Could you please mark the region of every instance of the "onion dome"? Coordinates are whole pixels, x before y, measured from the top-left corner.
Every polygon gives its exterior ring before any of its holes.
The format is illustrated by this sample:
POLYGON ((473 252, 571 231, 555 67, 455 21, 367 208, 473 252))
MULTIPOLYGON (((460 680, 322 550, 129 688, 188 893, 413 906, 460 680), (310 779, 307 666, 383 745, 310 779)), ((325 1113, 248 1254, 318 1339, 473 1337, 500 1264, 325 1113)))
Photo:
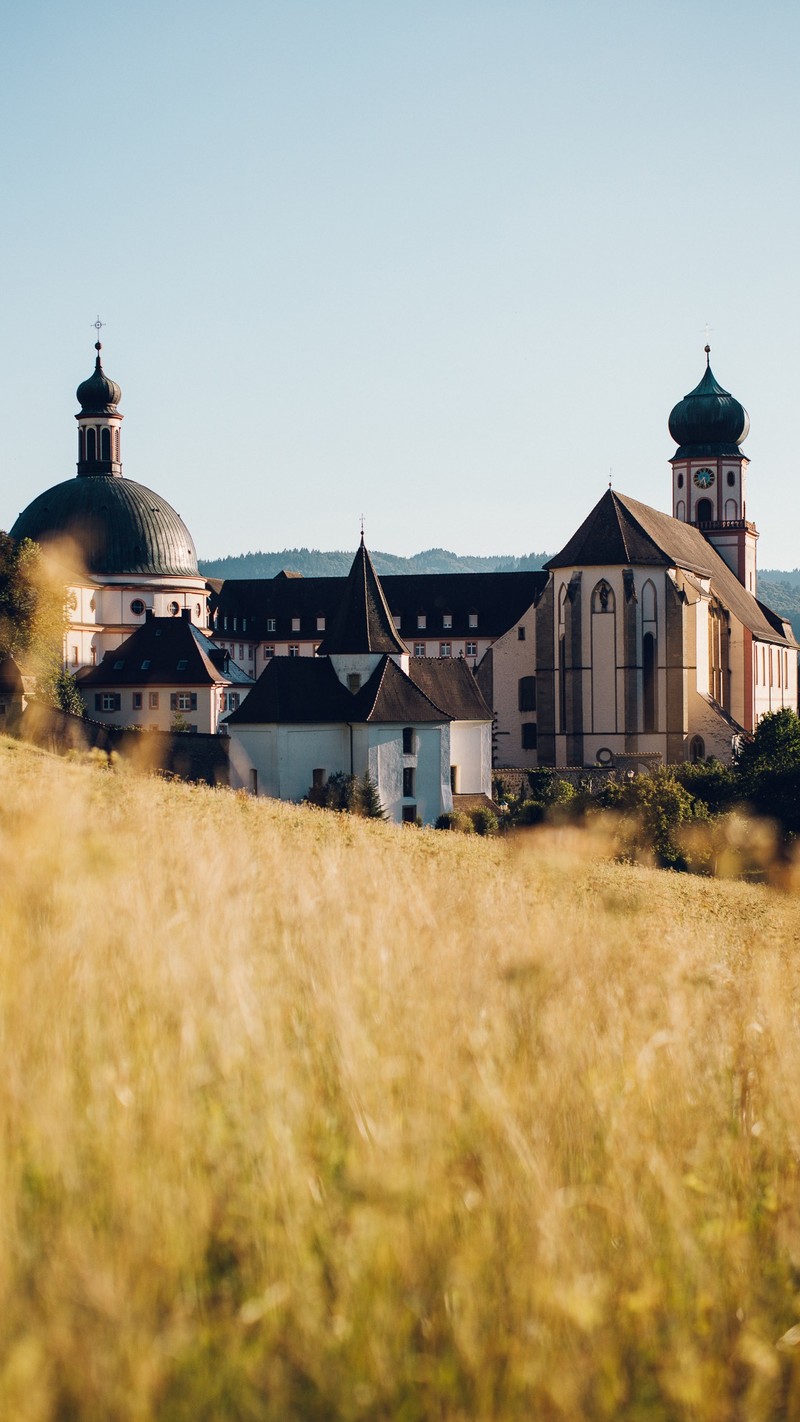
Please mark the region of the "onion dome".
POLYGON ((102 347, 98 341, 95 346, 97 353, 95 368, 91 376, 78 386, 76 394, 83 415, 105 415, 118 413, 116 408, 121 398, 121 387, 107 376, 102 368, 100 354, 102 347))
POLYGON ((749 417, 742 404, 719 384, 710 368, 710 347, 706 345, 707 368, 700 383, 673 408, 669 418, 669 432, 679 447, 673 458, 697 457, 736 457, 740 452, 739 447, 749 432, 749 417))
POLYGON ((9 533, 17 540, 28 538, 45 546, 49 544, 65 563, 78 562, 87 573, 97 577, 126 575, 199 576, 194 541, 180 516, 162 497, 133 480, 103 473, 92 478, 73 478, 57 485, 37 497, 19 516, 9 533))

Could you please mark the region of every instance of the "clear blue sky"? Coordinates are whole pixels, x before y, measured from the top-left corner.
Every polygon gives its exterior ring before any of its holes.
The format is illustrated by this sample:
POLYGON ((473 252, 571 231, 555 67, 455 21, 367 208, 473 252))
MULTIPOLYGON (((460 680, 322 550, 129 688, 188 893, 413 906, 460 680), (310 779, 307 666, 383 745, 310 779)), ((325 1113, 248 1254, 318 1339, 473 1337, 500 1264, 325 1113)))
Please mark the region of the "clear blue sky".
POLYGON ((4 176, 2 398, 6 454, 0 522, 6 528, 34 495, 75 472, 75 387, 92 369, 95 314, 102 316, 105 368, 122 386, 124 472, 166 496, 189 524, 202 557, 287 546, 355 547, 362 511, 369 545, 401 554, 439 545, 470 554, 558 549, 607 486, 669 509, 669 408, 702 377, 705 323, 710 323, 713 371, 751 412, 749 512, 761 529, 760 565, 799 565, 796 419, 800 356, 797 321, 798 148, 800 9, 792 0, 658 0, 228 0, 88 4, 27 0, 0 19, 0 156, 4 176))

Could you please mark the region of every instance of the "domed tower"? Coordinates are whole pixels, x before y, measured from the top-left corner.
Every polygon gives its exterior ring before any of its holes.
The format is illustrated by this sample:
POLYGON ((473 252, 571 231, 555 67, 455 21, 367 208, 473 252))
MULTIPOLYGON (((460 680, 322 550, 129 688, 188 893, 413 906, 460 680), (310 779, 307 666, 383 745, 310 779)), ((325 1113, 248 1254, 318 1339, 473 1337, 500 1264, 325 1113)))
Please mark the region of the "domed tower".
POLYGON ((710 368, 710 347, 706 344, 706 369, 699 384, 674 407, 669 418, 669 432, 679 447, 672 459, 673 516, 680 521, 693 523, 700 529, 746 588, 755 595, 757 527, 746 518, 746 473, 749 462, 740 446, 749 433, 749 417, 742 404, 719 384, 710 368))
POLYGON ((118 409, 121 388, 104 373, 98 341, 94 372, 76 389, 79 404, 77 477, 57 484, 35 498, 19 516, 9 532, 17 539, 28 538, 48 549, 60 565, 70 588, 70 622, 66 642, 66 662, 74 669, 93 664, 143 622, 148 608, 158 615, 186 616, 203 628, 207 622, 206 583, 198 569, 194 541, 179 514, 159 494, 123 476, 120 445, 122 415, 118 409))

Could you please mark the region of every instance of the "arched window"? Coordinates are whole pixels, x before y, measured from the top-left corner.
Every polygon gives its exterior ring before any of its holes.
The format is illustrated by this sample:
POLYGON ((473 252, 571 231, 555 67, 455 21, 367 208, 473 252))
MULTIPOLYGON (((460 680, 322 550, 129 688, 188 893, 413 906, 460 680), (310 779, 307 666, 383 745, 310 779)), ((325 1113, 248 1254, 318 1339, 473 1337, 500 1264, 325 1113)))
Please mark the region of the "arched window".
POLYGON ((713 522, 713 506, 711 500, 706 498, 701 498, 696 505, 696 522, 699 524, 713 522))
POLYGON ((78 430, 79 446, 79 461, 83 461, 85 458, 85 433, 82 428, 78 430))
POLYGON ((681 521, 685 521, 686 517, 686 509, 684 500, 680 499, 676 505, 676 518, 681 521))
POLYGON ((657 728, 657 691, 656 638, 652 633, 648 632, 643 636, 642 653, 643 677, 643 731, 648 732, 654 732, 657 728))
POLYGON ((109 427, 103 427, 101 431, 101 459, 107 461, 111 461, 111 433, 109 427))
POLYGON ((96 433, 95 429, 90 427, 86 433, 86 458, 87 462, 96 462, 97 456, 97 448, 96 433))
POLYGON ((736 501, 733 499, 727 499, 725 505, 725 520, 736 520, 738 511, 736 501))
POLYGON ((559 639, 559 728, 562 733, 566 733, 566 636, 562 633, 559 639))
POLYGON ((693 763, 697 763, 705 758, 705 750, 704 741, 701 736, 697 735, 691 739, 689 750, 690 752, 690 758, 693 763))
POLYGON ((592 597, 592 613, 609 613, 613 614, 615 607, 614 593, 609 583, 605 580, 601 580, 594 589, 592 597))
POLYGON ((646 623, 656 621, 656 592, 655 587, 652 581, 648 579, 642 590, 642 620, 646 623))

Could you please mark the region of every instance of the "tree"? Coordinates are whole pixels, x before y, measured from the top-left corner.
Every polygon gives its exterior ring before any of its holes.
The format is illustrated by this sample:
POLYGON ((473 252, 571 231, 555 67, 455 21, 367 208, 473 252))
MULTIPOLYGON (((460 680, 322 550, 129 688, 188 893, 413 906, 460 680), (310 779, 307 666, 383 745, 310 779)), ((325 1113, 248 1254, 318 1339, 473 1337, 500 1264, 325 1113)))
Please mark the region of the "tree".
POLYGON ((75 680, 63 665, 63 646, 66 623, 66 588, 55 576, 38 545, 28 539, 18 541, 0 530, 0 655, 10 655, 36 678, 36 699, 77 715, 85 715, 85 707, 75 680))
POLYGON ((791 708, 782 708, 761 718, 751 740, 740 748, 735 759, 735 777, 739 784, 739 795, 748 801, 759 814, 778 820, 787 834, 800 835, 800 718, 791 708))

